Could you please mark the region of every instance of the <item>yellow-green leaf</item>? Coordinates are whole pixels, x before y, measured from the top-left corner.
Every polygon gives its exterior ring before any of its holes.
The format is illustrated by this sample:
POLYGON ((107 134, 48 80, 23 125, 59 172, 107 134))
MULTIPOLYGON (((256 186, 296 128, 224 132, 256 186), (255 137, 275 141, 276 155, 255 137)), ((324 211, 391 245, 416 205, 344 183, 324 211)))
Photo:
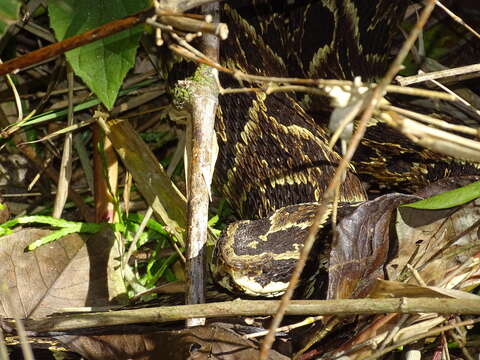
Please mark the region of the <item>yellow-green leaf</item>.
POLYGON ((433 210, 446 209, 461 205, 480 197, 480 182, 475 182, 466 186, 453 190, 439 194, 423 200, 408 204, 402 206, 413 208, 433 210))

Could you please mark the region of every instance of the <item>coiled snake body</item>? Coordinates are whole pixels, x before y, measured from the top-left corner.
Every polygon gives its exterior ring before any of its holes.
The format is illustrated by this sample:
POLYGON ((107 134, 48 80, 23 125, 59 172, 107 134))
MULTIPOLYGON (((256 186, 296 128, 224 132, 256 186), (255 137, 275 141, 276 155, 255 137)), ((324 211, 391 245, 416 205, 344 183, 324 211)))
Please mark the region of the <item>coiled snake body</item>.
MULTIPOLYGON (((340 157, 336 152, 328 149, 325 122, 328 104, 324 98, 311 96, 297 97, 290 93, 245 93, 220 96, 219 114, 216 128, 220 151, 215 174, 216 185, 242 218, 259 220, 238 222, 229 226, 217 244, 212 267, 214 276, 220 284, 230 290, 251 295, 276 296, 284 290, 317 206, 314 202, 319 200, 333 174, 340 157)), ((226 66, 252 74, 313 78, 353 79, 357 75, 368 81, 384 74, 393 36, 408 4, 407 0, 395 1, 318 0, 314 1, 250 0, 246 1, 234 1, 223 4, 222 21, 228 24, 232 38, 221 46, 221 59, 226 66)), ((378 123, 370 127, 354 162, 358 173, 374 178, 382 183, 407 184, 411 188, 446 175, 454 168, 443 158, 438 160, 431 152, 419 148, 384 124, 378 123)), ((351 168, 340 190, 340 201, 349 203, 365 200, 366 196, 360 180, 351 168)), ((222 87, 236 87, 239 83, 225 74, 221 79, 222 87)), ((460 164, 457 170, 468 173, 478 172, 475 166, 460 164)))

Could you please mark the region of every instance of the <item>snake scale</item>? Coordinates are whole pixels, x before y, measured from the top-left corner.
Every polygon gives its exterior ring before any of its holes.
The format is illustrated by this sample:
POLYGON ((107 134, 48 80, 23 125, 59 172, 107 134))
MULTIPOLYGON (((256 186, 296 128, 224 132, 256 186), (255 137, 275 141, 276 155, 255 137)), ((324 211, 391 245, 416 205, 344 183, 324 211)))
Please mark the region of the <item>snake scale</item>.
MULTIPOLYGON (((220 96, 216 130, 220 149, 214 177, 215 185, 231 204, 241 218, 250 220, 233 223, 224 232, 217 244, 211 268, 215 278, 224 287, 234 292, 258 296, 277 296, 284 290, 317 207, 318 201, 333 175, 341 155, 327 147, 328 99, 318 96, 304 96, 279 92, 268 95, 261 93, 228 94, 220 96)), ((224 66, 251 74, 286 77, 348 79, 361 76, 363 80, 373 80, 383 75, 389 62, 392 42, 409 1, 365 0, 236 0, 222 3, 221 20, 229 26, 230 38, 221 45, 220 56, 224 66)), ((340 191, 340 202, 350 203, 367 200, 360 178, 393 187, 412 190, 439 178, 456 174, 478 174, 477 166, 436 155, 415 145, 385 124, 374 120, 369 127, 340 191)), ((222 87, 238 87, 238 81, 228 75, 220 74, 222 87)), ((326 253, 328 246, 320 243, 320 252, 326 253)))

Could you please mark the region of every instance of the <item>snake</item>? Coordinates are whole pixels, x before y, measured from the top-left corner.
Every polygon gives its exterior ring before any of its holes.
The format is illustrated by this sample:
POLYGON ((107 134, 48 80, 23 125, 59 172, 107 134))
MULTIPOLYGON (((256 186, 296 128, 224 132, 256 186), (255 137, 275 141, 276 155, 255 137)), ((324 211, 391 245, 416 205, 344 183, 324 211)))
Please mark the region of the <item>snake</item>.
MULTIPOLYGON (((212 274, 217 283, 231 292, 242 295, 272 297, 281 295, 285 290, 322 196, 342 156, 334 149, 329 149, 327 122, 331 108, 326 97, 282 92, 247 92, 221 95, 215 128, 219 145, 219 152, 214 175, 214 185, 228 201, 242 220, 230 224, 223 232, 216 245, 211 263, 212 274)), ((358 76, 369 82, 384 75, 391 58, 392 42, 409 4, 407 0, 390 1, 332 0, 235 0, 221 3, 221 21, 227 23, 231 36, 220 48, 220 59, 223 66, 250 74, 279 77, 338 79, 351 80, 358 76)), ((477 165, 441 156, 418 146, 381 121, 372 121, 340 188, 339 201, 344 204, 356 204, 368 199, 362 182, 368 181, 394 188, 414 190, 437 179, 456 174, 479 174, 477 165)), ((317 241, 316 277, 321 269, 328 269, 328 241, 317 241)), ((219 74, 222 88, 239 87, 239 82, 227 74, 219 74)), ((321 234, 328 237, 328 225, 321 234)), ((350 211, 346 205, 342 211, 350 211)))

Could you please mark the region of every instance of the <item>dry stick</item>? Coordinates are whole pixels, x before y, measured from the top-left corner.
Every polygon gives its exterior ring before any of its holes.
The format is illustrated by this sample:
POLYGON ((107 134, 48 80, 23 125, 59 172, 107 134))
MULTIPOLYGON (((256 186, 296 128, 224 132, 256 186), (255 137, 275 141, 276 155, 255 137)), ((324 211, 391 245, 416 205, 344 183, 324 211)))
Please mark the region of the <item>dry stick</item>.
MULTIPOLYGON (((276 329, 277 332, 288 332, 294 329, 305 326, 310 325, 324 318, 324 316, 320 315, 318 316, 310 316, 299 322, 289 325, 281 327, 276 329)), ((267 334, 268 334, 268 330, 263 330, 261 331, 244 335, 243 338, 248 339, 250 339, 263 336, 267 334)))
MULTIPOLYGON (((56 218, 60 218, 62 214, 68 195, 68 190, 72 174, 72 150, 73 134, 70 132, 65 135, 65 139, 64 143, 59 175, 59 180, 57 186, 57 192, 53 209, 52 216, 56 218)), ((74 121, 73 106, 73 96, 74 76, 73 69, 67 64, 68 99, 67 126, 72 126, 74 121)))
POLYGON ((480 117, 480 110, 479 110, 458 94, 452 90, 451 90, 447 87, 436 80, 428 80, 446 92, 456 97, 459 102, 464 105, 471 110, 475 114, 480 117))
POLYGON ((389 111, 393 111, 397 113, 405 116, 434 126, 443 129, 459 132, 469 135, 476 136, 478 137, 480 134, 480 129, 475 129, 468 126, 453 124, 446 121, 413 111, 409 110, 386 104, 381 104, 380 109, 389 111))
MULTIPOLYGON (((23 117, 23 108, 20 96, 14 82, 13 81, 11 76, 7 74, 6 79, 8 84, 12 90, 18 114, 17 121, 18 122, 22 121, 23 117)), ((1 59, 0 60, 0 64, 2 64, 3 63, 1 59)))
POLYGON ((199 6, 206 5, 214 2, 218 2, 222 0, 159 0, 161 8, 160 10, 164 9, 168 9, 174 12, 182 13, 183 12, 199 6))
MULTIPOLYGON (((78 329, 144 323, 165 323, 175 321, 184 320, 190 317, 205 317, 210 318, 248 316, 264 316, 273 315, 280 302, 276 300, 234 300, 234 301, 189 305, 184 305, 134 309, 113 311, 70 314, 57 314, 41 319, 25 319, 25 326, 30 335, 38 335, 49 332, 66 331, 78 329)), ((369 315, 391 313, 413 314, 426 313, 480 315, 480 301, 475 299, 425 298, 401 298, 375 299, 368 298, 364 299, 310 300, 294 300, 287 306, 287 314, 296 316, 303 315, 337 315, 341 316, 356 315, 369 315)))
POLYGON ((214 23, 210 23, 203 21, 187 17, 171 16, 160 16, 159 19, 160 23, 172 26, 173 28, 192 33, 201 32, 205 34, 213 34, 220 37, 224 41, 228 36, 228 28, 226 24, 218 22, 218 18, 214 23))
MULTIPOLYGON (((312 79, 281 77, 274 77, 248 74, 240 71, 234 71, 221 65, 205 56, 188 44, 188 47, 184 46, 185 40, 181 43, 168 45, 169 49, 178 55, 194 62, 208 65, 222 72, 230 74, 238 80, 244 80, 253 83, 258 83, 262 84, 269 83, 289 84, 282 86, 270 86, 267 88, 232 88, 220 89, 220 94, 228 94, 254 92, 262 92, 268 94, 278 92, 297 91, 323 95, 327 94, 324 88, 329 87, 343 86, 348 87, 354 86, 353 81, 345 80, 319 79, 312 79), (316 86, 316 88, 308 87, 309 86, 316 86), (301 84, 299 85, 290 85, 292 84, 301 84)), ((387 85, 386 91, 390 93, 395 93, 451 101, 458 101, 457 97, 451 94, 427 89, 406 87, 395 85, 387 85)), ((378 84, 372 83, 367 83, 362 86, 372 88, 378 84)))
POLYGON ((73 36, 64 40, 31 52, 27 54, 8 61, 0 65, 0 76, 23 69, 24 68, 55 57, 75 48, 82 46, 130 28, 141 23, 145 22, 146 19, 154 14, 154 8, 149 8, 130 16, 117 20, 108 23, 99 27, 78 35, 73 36))
MULTIPOLYGON (((396 80, 400 85, 405 86, 429 80, 440 79, 448 77, 451 77, 478 72, 480 72, 480 63, 466 66, 443 70, 420 74, 407 77, 397 77, 396 80)), ((480 73, 479 74, 476 76, 480 76, 480 73)))
POLYGON ((448 14, 452 19, 460 24, 473 34, 478 38, 480 39, 480 34, 476 31, 470 26, 463 21, 463 19, 458 16, 450 10, 439 1, 437 1, 436 5, 438 6, 448 14))
MULTIPOLYGON (((321 89, 332 86, 343 86, 341 85, 335 85, 335 82, 342 82, 351 87, 355 84, 350 81, 322 79, 315 79, 314 81, 318 83, 316 88, 294 85, 277 86, 266 89, 266 93, 268 94, 281 91, 282 92, 290 91, 303 92, 308 92, 316 94, 325 95, 326 91, 321 89), (329 85, 330 82, 333 85, 329 85)), ((411 88, 394 85, 388 85, 385 90, 390 93, 395 93, 413 96, 419 96, 438 99, 442 100, 455 101, 457 100, 454 95, 448 94, 442 92, 417 88, 411 88)), ((375 87, 376 83, 365 83, 361 86, 375 87)), ((233 92, 225 88, 224 93, 233 92)), ((268 77, 265 77, 265 81, 268 81, 268 77)))
POLYGON ((231 70, 222 66, 216 62, 197 56, 187 49, 179 45, 175 44, 171 44, 167 47, 178 55, 192 61, 210 66, 216 69, 225 73, 234 74, 231 70))
MULTIPOLYGON (((247 74, 240 71, 233 71, 226 68, 227 72, 232 74, 236 79, 259 83, 266 83, 295 84, 315 86, 321 89, 327 87, 343 86, 350 87, 355 85, 353 81, 347 80, 325 79, 308 79, 300 78, 278 77, 273 77, 247 74)), ((442 92, 429 90, 418 88, 411 88, 389 84, 386 88, 387 92, 426 97, 434 97, 440 99, 454 101, 456 100, 454 96, 442 92)), ((288 85, 288 91, 305 91, 304 87, 295 88, 293 85, 288 85)), ((281 91, 286 91, 280 87, 272 87, 266 90, 270 92, 270 93, 275 92, 277 88, 281 91)), ((378 84, 372 83, 366 83, 362 86, 373 88, 378 84)), ((226 93, 235 92, 234 89, 224 89, 221 93, 226 93)), ((262 91, 266 91, 263 88, 262 91)))
MULTIPOLYGON (((186 264, 186 275, 187 281, 186 304, 201 304, 205 302, 205 277, 206 267, 205 263, 206 245, 208 233, 208 209, 210 197, 211 174, 214 165, 211 160, 213 148, 215 115, 218 102, 218 91, 216 85, 216 78, 219 74, 215 69, 203 67, 203 71, 200 67, 196 71, 201 73, 201 81, 194 82, 190 100, 192 111, 192 148, 188 181, 189 188, 188 203, 188 210, 186 264)), ((203 51, 211 59, 218 62, 219 41, 216 36, 209 34, 203 34, 201 46, 203 51)), ((202 13, 212 13, 215 22, 219 19, 219 6, 216 2, 202 7, 202 13)), ((187 326, 205 325, 205 318, 192 318, 187 320, 187 326)))
POLYGON ((25 360, 34 360, 33 352, 27 337, 23 320, 20 317, 18 309, 19 307, 19 303, 14 303, 10 289, 7 283, 2 278, 2 282, 0 284, 0 294, 3 293, 2 299, 3 301, 2 307, 9 310, 13 315, 15 323, 15 327, 20 341, 22 353, 25 360))
POLYGON ((284 314, 305 265, 309 253, 313 245, 319 226, 327 215, 328 209, 327 205, 332 201, 335 189, 337 185, 341 180, 365 132, 367 124, 376 107, 384 93, 386 88, 391 82, 396 74, 401 68, 402 63, 419 35, 435 6, 435 0, 429 0, 424 9, 417 23, 408 36, 398 54, 385 75, 380 82, 377 87, 374 88, 370 98, 369 104, 365 110, 357 126, 357 130, 353 135, 346 153, 340 162, 335 173, 334 177, 329 184, 320 202, 321 205, 311 226, 297 264, 292 276, 288 287, 282 298, 276 314, 272 321, 268 334, 262 344, 260 352, 260 360, 266 360, 268 357, 268 353, 275 339, 275 329, 279 327, 284 314))

